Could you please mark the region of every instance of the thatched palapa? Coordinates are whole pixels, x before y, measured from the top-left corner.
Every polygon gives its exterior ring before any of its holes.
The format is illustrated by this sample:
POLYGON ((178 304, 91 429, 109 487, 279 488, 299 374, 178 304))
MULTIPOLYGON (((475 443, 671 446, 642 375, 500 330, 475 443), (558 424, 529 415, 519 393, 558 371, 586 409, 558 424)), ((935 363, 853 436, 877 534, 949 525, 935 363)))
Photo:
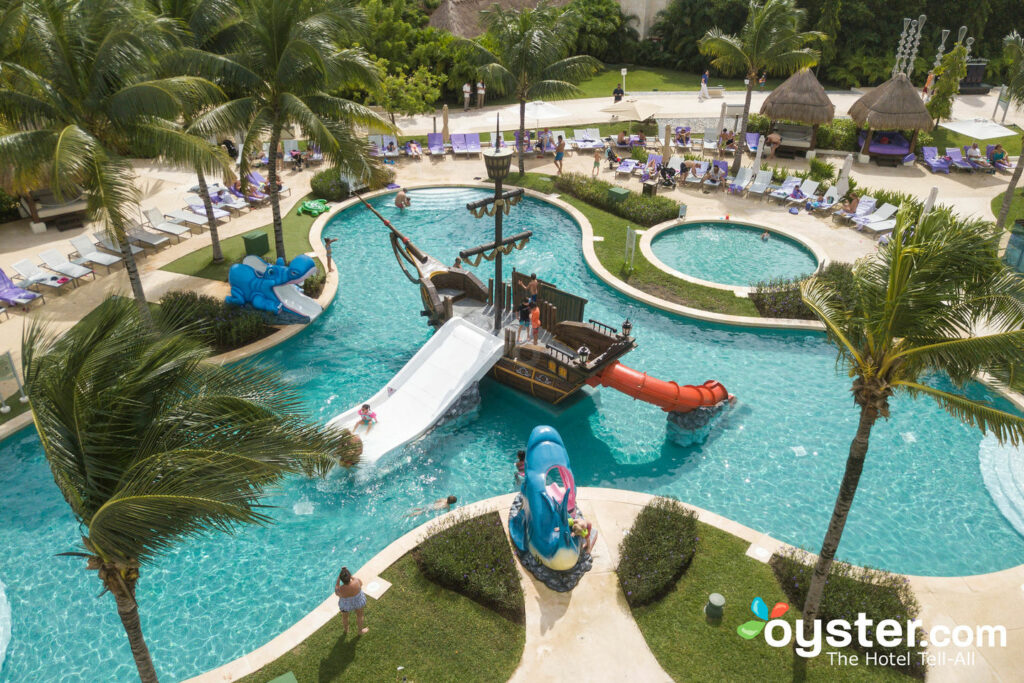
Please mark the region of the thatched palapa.
POLYGON ((894 77, 861 97, 849 108, 849 116, 860 126, 867 129, 867 135, 862 153, 866 153, 867 147, 871 140, 871 130, 913 130, 915 140, 919 130, 931 130, 935 124, 917 89, 905 74, 897 73, 894 77))
POLYGON ((760 113, 773 120, 785 120, 815 126, 831 122, 834 117, 834 105, 813 73, 810 69, 802 69, 794 74, 770 93, 761 106, 760 113))

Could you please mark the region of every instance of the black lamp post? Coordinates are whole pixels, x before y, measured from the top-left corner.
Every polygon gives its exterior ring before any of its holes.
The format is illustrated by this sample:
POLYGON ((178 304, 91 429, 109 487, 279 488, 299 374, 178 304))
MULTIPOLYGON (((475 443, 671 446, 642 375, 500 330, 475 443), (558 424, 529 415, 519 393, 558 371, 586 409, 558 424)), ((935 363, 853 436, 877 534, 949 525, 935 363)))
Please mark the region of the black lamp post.
MULTIPOLYGON (((494 206, 495 226, 494 245, 501 245, 503 239, 502 234, 502 222, 504 210, 502 194, 502 181, 509 175, 513 153, 512 149, 502 146, 490 149, 482 153, 488 176, 495 184, 494 206)), ((504 305, 504 289, 502 277, 502 253, 500 247, 496 249, 493 299, 495 311, 494 330, 500 329, 504 305)), ((499 124, 498 133, 495 140, 501 140, 499 124)))

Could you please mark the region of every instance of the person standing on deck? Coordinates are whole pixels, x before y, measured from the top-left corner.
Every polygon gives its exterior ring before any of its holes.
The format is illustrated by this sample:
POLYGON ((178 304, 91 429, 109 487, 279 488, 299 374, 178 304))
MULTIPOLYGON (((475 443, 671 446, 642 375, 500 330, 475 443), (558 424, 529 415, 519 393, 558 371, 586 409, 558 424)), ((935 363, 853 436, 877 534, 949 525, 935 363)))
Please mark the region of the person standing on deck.
POLYGON ((481 79, 476 84, 477 104, 477 108, 480 109, 484 106, 485 96, 485 86, 481 79))
POLYGON ((324 238, 325 249, 326 253, 326 257, 328 272, 333 272, 332 261, 332 244, 338 241, 339 238, 324 238))
POLYGON ((709 71, 705 70, 701 78, 700 92, 698 98, 699 101, 702 102, 706 99, 710 99, 710 94, 708 90, 709 71))
POLYGON ((539 307, 537 303, 533 302, 531 305, 530 318, 531 322, 533 343, 538 345, 539 332, 541 325, 539 307))
POLYGON ((467 80, 464 84, 462 89, 464 97, 464 111, 469 111, 472 94, 472 88, 471 84, 467 80))
POLYGON ((528 282, 524 284, 520 281, 519 286, 525 289, 529 295, 529 301, 531 304, 536 303, 539 290, 539 283, 536 274, 532 273, 528 282))

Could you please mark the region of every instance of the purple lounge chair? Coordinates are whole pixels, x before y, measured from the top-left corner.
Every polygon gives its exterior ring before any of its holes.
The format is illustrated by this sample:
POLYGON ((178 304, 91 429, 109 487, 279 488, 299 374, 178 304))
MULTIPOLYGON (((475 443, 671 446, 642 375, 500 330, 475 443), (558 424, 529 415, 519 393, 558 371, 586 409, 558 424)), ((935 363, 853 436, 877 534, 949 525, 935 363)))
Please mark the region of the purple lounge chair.
MULTIPOLYGON (((257 171, 251 171, 248 176, 249 181, 262 190, 269 182, 257 171)), ((279 189, 279 194, 290 194, 290 188, 281 185, 279 189)), ((280 184, 280 177, 277 182, 280 184)))
POLYGON ((994 174, 996 170, 994 166, 987 160, 987 156, 983 158, 983 162, 981 163, 973 161, 970 157, 970 152, 971 146, 965 144, 962 148, 964 156, 968 162, 977 170, 982 170, 988 173, 994 174))
POLYGON ((235 197, 243 199, 251 204, 260 204, 268 200, 268 196, 260 192, 254 187, 250 185, 248 192, 244 193, 240 190, 233 187, 228 187, 228 192, 235 197))
MULTIPOLYGON (((43 297, 41 294, 19 287, 0 269, 0 301, 12 306, 28 306, 34 299, 43 297)), ((41 302, 46 302, 42 298, 41 302)))
POLYGON ((946 156, 949 157, 952 167, 972 172, 975 170, 975 166, 965 159, 963 157, 961 150, 955 147, 946 147, 946 156))
POLYGON ((444 156, 445 150, 442 133, 431 133, 427 135, 427 147, 429 154, 444 156))
POLYGON ((995 149, 995 145, 987 145, 986 150, 986 157, 996 169, 1004 171, 1010 171, 1014 169, 1015 165, 1007 160, 1005 156, 1002 160, 996 161, 992 161, 992 156, 995 149))
POLYGON ((641 178, 641 182, 646 182, 657 175, 657 169, 663 159, 662 155, 655 154, 651 154, 643 165, 641 178), (652 166, 652 161, 653 163, 654 172, 653 173, 649 170, 652 166))
POLYGON ((938 151, 936 147, 923 147, 922 150, 923 161, 928 167, 933 174, 938 172, 950 174, 950 162, 939 156, 938 151))
POLYGON ((451 134, 450 138, 453 152, 454 155, 463 154, 468 154, 468 149, 464 134, 451 134))
POLYGON ((480 137, 478 133, 465 134, 465 140, 467 148, 467 153, 472 154, 481 154, 482 150, 480 137))
MULTIPOLYGON (((528 151, 532 149, 531 144, 531 134, 529 130, 526 130, 524 133, 525 140, 524 141, 526 147, 528 151)), ((520 143, 519 130, 514 131, 514 135, 516 143, 516 152, 523 152, 522 146, 520 143)))
POLYGON ((760 139, 760 134, 756 133, 745 133, 745 138, 746 146, 749 152, 755 153, 758 147, 760 139))
POLYGON ((637 161, 633 159, 624 159, 616 168, 616 174, 622 174, 631 175, 639 166, 637 161))

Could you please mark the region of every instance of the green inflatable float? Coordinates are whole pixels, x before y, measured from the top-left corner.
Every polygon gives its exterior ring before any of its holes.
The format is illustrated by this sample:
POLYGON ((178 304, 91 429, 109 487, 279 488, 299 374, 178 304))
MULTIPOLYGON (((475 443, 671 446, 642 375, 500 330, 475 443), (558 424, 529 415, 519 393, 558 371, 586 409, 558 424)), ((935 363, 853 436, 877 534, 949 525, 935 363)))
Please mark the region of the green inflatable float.
POLYGON ((297 215, 307 214, 311 216, 316 217, 328 211, 329 208, 326 200, 322 199, 316 199, 302 202, 297 211, 297 215))

